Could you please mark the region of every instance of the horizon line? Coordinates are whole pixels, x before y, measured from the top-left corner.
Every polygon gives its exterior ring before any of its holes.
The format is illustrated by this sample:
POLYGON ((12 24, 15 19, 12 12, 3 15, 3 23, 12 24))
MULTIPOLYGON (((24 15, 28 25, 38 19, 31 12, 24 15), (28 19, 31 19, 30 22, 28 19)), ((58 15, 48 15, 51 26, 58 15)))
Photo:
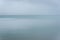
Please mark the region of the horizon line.
POLYGON ((0 15, 1 16, 60 16, 60 15, 0 15))

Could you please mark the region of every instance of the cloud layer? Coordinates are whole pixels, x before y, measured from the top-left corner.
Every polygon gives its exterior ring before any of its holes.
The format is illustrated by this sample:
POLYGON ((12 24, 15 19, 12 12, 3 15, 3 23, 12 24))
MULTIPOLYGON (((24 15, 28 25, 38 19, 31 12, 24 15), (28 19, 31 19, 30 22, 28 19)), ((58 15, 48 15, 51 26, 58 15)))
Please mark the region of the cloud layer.
POLYGON ((59 15, 60 11, 59 13, 60 8, 59 5, 60 7, 59 3, 60 5, 59 0, 0 0, 0 15, 57 15, 57 12, 59 15))

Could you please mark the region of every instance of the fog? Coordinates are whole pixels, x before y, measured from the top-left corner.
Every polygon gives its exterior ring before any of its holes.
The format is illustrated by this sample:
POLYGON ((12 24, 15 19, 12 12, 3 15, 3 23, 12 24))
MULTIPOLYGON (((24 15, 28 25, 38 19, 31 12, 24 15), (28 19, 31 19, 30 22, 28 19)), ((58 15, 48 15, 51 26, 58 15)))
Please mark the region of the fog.
POLYGON ((60 13, 60 0, 0 0, 0 40, 60 40, 60 15, 59 17, 60 13))
POLYGON ((0 0, 0 15, 60 15, 60 11, 59 13, 60 8, 60 4, 59 0, 0 0))

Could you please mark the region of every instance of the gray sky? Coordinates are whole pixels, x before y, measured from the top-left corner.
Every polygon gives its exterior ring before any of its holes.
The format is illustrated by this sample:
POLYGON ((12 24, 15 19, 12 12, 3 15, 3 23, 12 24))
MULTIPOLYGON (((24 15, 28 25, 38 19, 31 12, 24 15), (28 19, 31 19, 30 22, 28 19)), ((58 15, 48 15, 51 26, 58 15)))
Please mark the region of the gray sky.
POLYGON ((60 11, 59 13, 60 7, 60 2, 59 4, 60 0, 0 0, 0 15, 60 15, 60 11))

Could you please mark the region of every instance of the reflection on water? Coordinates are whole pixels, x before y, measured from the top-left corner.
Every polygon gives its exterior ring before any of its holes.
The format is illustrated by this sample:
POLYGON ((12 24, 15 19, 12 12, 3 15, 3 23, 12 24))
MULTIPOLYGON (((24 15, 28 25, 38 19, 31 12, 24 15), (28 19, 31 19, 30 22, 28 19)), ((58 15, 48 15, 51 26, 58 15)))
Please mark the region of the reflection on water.
POLYGON ((57 16, 0 16, 0 40, 57 40, 57 34, 59 32, 58 30, 59 30, 59 26, 60 26, 59 24, 59 22, 58 22, 60 19, 59 18, 60 16, 58 17, 57 16), (58 19, 59 19, 59 20, 58 19), (57 23, 57 24, 56 24, 57 23), (59 25, 59 26, 58 25, 59 25))

